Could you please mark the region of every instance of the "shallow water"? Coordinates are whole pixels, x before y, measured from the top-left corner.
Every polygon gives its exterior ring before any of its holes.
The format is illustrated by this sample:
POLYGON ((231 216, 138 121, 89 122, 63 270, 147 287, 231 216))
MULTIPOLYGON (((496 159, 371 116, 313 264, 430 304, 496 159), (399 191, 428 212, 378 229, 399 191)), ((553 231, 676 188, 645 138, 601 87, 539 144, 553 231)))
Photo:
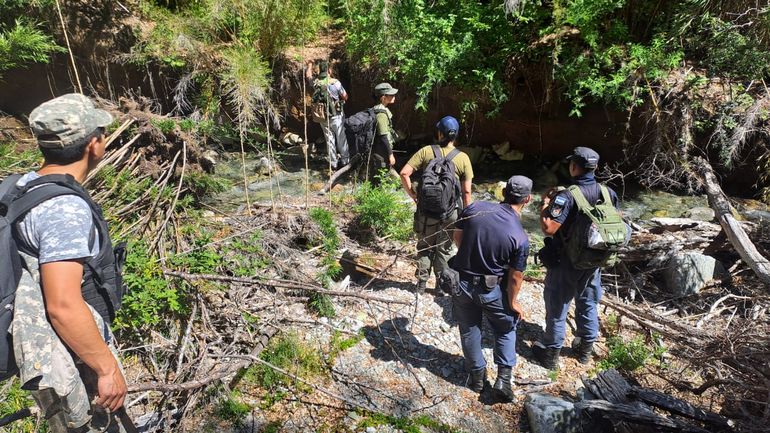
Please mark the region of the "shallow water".
MULTIPOLYGON (((280 170, 271 178, 256 173, 260 158, 251 154, 246 159, 246 171, 249 184, 249 196, 252 203, 270 203, 272 194, 277 200, 280 194, 289 197, 305 197, 305 181, 304 158, 296 147, 294 151, 278 152, 280 170)), ((623 213, 626 218, 641 225, 655 217, 683 217, 686 212, 694 208, 709 208, 708 202, 705 195, 693 195, 679 194, 656 190, 637 189, 633 191, 627 191, 617 188, 623 213)), ((245 201, 240 153, 225 154, 216 167, 216 174, 233 182, 233 188, 208 199, 206 203, 225 211, 232 211, 243 205, 245 201)), ((502 189, 502 182, 515 173, 515 169, 506 169, 494 164, 484 166, 487 176, 477 176, 474 183, 473 200, 498 201, 494 194, 502 189)), ((533 194, 533 203, 526 207, 522 216, 522 222, 528 232, 540 239, 539 211, 541 194, 549 187, 542 183, 556 181, 556 176, 541 168, 534 173, 535 187, 533 194)), ((311 155, 309 176, 310 194, 316 194, 328 179, 326 162, 318 155, 311 155)), ((748 218, 770 220, 770 208, 760 202, 752 200, 735 200, 738 210, 748 218)), ((347 192, 352 192, 353 186, 349 178, 344 178, 340 188, 347 192)), ((404 193, 404 202, 412 204, 411 200, 404 193)), ((478 163, 476 171, 482 167, 478 163)))

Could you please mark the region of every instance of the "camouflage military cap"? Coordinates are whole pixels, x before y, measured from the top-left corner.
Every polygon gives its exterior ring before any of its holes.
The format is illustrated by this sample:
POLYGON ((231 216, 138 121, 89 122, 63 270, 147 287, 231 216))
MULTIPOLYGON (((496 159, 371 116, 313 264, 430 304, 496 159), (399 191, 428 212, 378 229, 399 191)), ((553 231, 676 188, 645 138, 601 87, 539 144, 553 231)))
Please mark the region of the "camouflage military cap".
POLYGON ((44 103, 33 110, 29 117, 30 126, 34 135, 38 138, 38 146, 45 148, 61 148, 81 143, 99 128, 108 126, 112 121, 112 117, 108 112, 96 108, 91 100, 84 95, 72 93, 55 98, 44 103), (39 140, 43 135, 47 140, 39 140))
POLYGON ((398 91, 398 89, 392 87, 389 83, 384 82, 377 84, 374 88, 374 92, 375 96, 390 95, 395 95, 398 91))

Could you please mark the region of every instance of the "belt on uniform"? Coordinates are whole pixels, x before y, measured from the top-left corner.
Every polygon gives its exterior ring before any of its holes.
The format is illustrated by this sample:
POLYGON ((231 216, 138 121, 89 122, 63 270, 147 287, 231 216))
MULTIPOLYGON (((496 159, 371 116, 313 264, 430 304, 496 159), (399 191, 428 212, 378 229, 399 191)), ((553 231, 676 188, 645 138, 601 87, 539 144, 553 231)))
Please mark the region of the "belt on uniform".
POLYGON ((493 289, 496 285, 500 285, 502 281, 502 277, 494 275, 472 275, 464 273, 460 274, 461 279, 469 282, 475 286, 481 285, 489 291, 493 289))

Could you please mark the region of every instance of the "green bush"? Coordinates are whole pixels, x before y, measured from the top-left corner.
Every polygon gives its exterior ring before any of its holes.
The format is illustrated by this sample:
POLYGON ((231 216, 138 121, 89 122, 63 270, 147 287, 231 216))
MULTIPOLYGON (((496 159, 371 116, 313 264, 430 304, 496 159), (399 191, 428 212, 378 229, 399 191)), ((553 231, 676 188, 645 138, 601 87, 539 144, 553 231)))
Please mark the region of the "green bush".
MULTIPOLYGON (((24 408, 34 406, 35 402, 29 392, 22 389, 18 378, 15 377, 8 380, 14 382, 9 384, 3 383, 8 387, 4 387, 3 392, 0 396, 0 415, 5 416, 20 410, 24 408)), ((49 431, 44 419, 41 426, 37 427, 37 420, 34 416, 20 420, 16 421, 4 427, 2 431, 9 433, 45 433, 49 431)))
MULTIPOLYGON (((340 242, 339 234, 331 212, 322 208, 313 208, 310 212, 310 217, 318 225, 323 236, 322 243, 324 254, 320 264, 322 270, 318 276, 319 281, 324 287, 328 288, 335 279, 339 277, 342 269, 336 257, 340 242)), ((316 293, 310 293, 308 304, 311 310, 323 317, 333 317, 337 314, 331 299, 328 295, 316 293)))
POLYGON ((405 433, 422 433, 424 428, 437 433, 459 433, 459 430, 435 420, 427 415, 420 415, 413 418, 401 417, 392 416, 378 413, 366 414, 364 419, 358 425, 359 430, 368 427, 376 427, 384 425, 391 426, 405 433))
POLYGON ((361 186, 355 194, 356 203, 353 209, 358 215, 359 222, 365 227, 372 229, 380 236, 403 241, 408 240, 412 233, 412 224, 413 212, 405 201, 405 196, 401 191, 401 187, 398 181, 384 172, 378 175, 379 182, 377 186, 367 181, 361 186))
POLYGON ((221 401, 217 406, 214 412, 215 416, 225 421, 229 421, 239 427, 243 425, 243 420, 245 416, 251 412, 252 408, 251 406, 238 400, 238 396, 236 392, 221 401))
POLYGON ((620 335, 614 335, 607 338, 607 342, 608 354, 606 358, 601 360, 597 366, 599 370, 604 370, 612 368, 629 372, 635 371, 643 366, 651 360, 662 360, 662 357, 666 350, 659 342, 653 341, 650 345, 646 344, 642 336, 637 336, 626 342, 620 335))
MULTIPOLYGON (((0 78, 4 71, 17 67, 24 66, 30 63, 49 63, 51 54, 67 51, 55 43, 52 37, 41 30, 38 25, 28 23, 22 18, 18 18, 10 27, 5 27, 0 22, 0 78)), ((8 7, 4 6, 0 8, 0 16, 6 13, 3 9, 8 7)), ((10 12, 8 16, 14 16, 10 12)))
MULTIPOLYGON (((320 374, 324 371, 324 363, 320 353, 303 342, 296 334, 286 334, 271 340, 267 349, 262 352, 260 358, 278 367, 286 370, 304 379, 320 374)), ((244 374, 244 379, 251 383, 256 384, 268 391, 273 392, 286 387, 295 386, 299 389, 304 390, 306 386, 294 383, 294 380, 266 366, 259 364, 255 364, 244 374)))
POLYGON ((128 253, 124 269, 123 275, 127 290, 123 298, 122 307, 118 312, 114 325, 116 329, 141 329, 147 326, 155 326, 163 322, 169 314, 173 315, 185 311, 186 304, 184 291, 180 285, 173 284, 163 276, 163 271, 157 257, 149 254, 146 244, 142 242, 131 242, 128 246, 128 253))

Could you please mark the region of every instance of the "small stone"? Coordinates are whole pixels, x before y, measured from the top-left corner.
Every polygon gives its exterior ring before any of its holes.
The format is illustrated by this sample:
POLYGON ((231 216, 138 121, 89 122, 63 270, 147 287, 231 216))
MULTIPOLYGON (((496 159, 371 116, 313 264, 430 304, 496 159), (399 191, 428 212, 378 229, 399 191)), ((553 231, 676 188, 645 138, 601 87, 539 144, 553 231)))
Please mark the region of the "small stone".
POLYGON ((715 220, 715 214, 714 210, 708 207, 695 207, 688 210, 683 213, 681 217, 692 219, 698 221, 702 221, 709 222, 715 220))
POLYGON ((376 433, 377 431, 375 427, 367 427, 366 429, 366 433, 376 433))

